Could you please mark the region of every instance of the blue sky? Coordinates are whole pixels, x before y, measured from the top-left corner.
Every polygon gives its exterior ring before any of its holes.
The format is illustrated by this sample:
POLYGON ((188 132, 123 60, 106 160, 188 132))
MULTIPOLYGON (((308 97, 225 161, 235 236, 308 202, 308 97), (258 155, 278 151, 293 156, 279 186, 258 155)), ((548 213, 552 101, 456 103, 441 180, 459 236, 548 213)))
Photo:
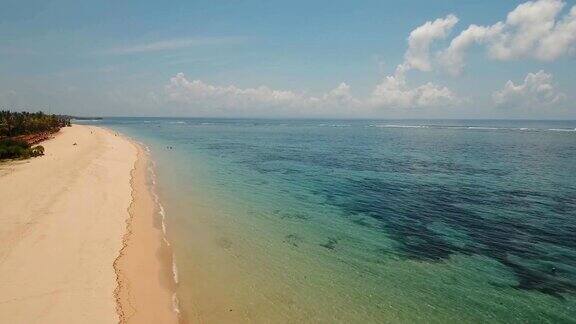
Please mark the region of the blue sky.
POLYGON ((524 1, 461 0, 427 1, 222 1, 173 1, 169 3, 150 1, 3 1, 0 22, 0 103, 5 108, 43 110, 83 115, 274 117, 478 118, 576 118, 574 101, 575 83, 576 10, 574 1, 548 0, 524 1))

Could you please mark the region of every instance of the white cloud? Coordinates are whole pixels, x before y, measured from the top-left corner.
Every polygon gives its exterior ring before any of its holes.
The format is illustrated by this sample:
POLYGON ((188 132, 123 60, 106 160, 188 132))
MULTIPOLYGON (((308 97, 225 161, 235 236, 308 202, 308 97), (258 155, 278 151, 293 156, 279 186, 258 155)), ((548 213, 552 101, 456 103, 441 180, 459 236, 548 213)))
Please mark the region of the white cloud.
POLYGON ((550 37, 556 33, 556 18, 564 6, 564 2, 560 0, 539 0, 537 1, 530 1, 522 4, 508 14, 502 33, 497 35, 490 43, 489 48, 490 55, 496 59, 505 60, 524 57, 534 57, 540 59, 552 59, 556 57, 543 57, 538 54, 544 45, 540 42, 546 37, 550 37))
POLYGON ((201 114, 208 115, 230 114, 239 115, 287 115, 291 114, 300 115, 312 115, 325 112, 329 109, 335 111, 345 107, 353 109, 357 102, 350 93, 350 88, 347 84, 342 83, 334 89, 320 96, 311 96, 287 90, 276 90, 266 86, 262 86, 254 88, 241 88, 234 85, 224 86, 211 85, 200 80, 189 81, 183 73, 179 73, 170 79, 170 83, 165 87, 165 98, 170 103, 175 103, 201 114))
POLYGON ((363 101, 364 104, 376 108, 421 108, 447 106, 453 105, 461 101, 451 90, 446 87, 440 86, 430 82, 423 85, 410 88, 406 81, 406 72, 412 69, 423 71, 429 71, 433 68, 430 59, 430 48, 433 42, 437 40, 445 39, 458 21, 457 17, 451 14, 443 18, 439 18, 433 21, 429 21, 418 27, 411 32, 408 41, 408 48, 404 56, 404 62, 398 65, 394 74, 385 77, 383 81, 376 86, 370 97, 363 101))
POLYGON ((99 53, 114 55, 120 55, 140 53, 173 50, 201 46, 235 44, 244 41, 244 39, 240 37, 196 37, 194 38, 184 38, 172 39, 148 43, 130 45, 117 47, 105 50, 99 53))
POLYGON ((451 90, 446 87, 439 86, 429 82, 423 85, 413 88, 408 87, 403 75, 398 74, 395 76, 388 76, 375 88, 369 101, 372 105, 378 107, 401 108, 421 108, 430 107, 451 106, 461 101, 457 97, 451 90))
POLYGON ((493 100, 497 106, 505 108, 513 108, 534 109, 550 107, 554 106, 561 102, 566 96, 556 89, 553 83, 553 76, 541 70, 536 73, 529 73, 525 78, 523 83, 518 85, 514 84, 511 80, 507 82, 502 90, 498 91, 493 94, 493 100))
POLYGON ((323 95, 321 101, 323 105, 328 106, 340 106, 357 107, 362 103, 359 100, 353 97, 350 91, 350 86, 342 81, 338 86, 327 93, 323 95))
POLYGON ((205 83, 199 80, 189 81, 183 73, 179 73, 171 79, 170 83, 166 88, 169 100, 176 102, 187 103, 192 103, 201 102, 205 104, 212 104, 221 107, 234 107, 258 104, 262 104, 271 106, 291 104, 302 100, 302 96, 290 91, 274 90, 265 86, 261 86, 257 88, 250 88, 242 89, 233 85, 227 86, 216 86, 205 83))
POLYGON ((469 47, 475 44, 481 44, 485 42, 485 40, 491 38, 500 33, 503 27, 503 24, 499 23, 492 26, 487 27, 475 25, 471 25, 452 40, 448 48, 439 54, 440 60, 450 74, 457 75, 463 70, 465 64, 464 59, 465 54, 469 47))
MULTIPOLYGON (((506 20, 487 26, 471 25, 450 41, 449 47, 431 56, 432 46, 435 41, 446 39, 459 20, 453 15, 427 22, 413 30, 408 38, 408 46, 402 63, 398 65, 393 75, 386 76, 366 98, 357 98, 352 95, 349 84, 342 83, 332 90, 317 96, 286 90, 279 90, 264 86, 253 88, 241 88, 234 85, 226 86, 212 85, 199 80, 189 81, 181 72, 173 77, 165 90, 165 100, 209 115, 213 114, 300 115, 349 114, 371 112, 386 109, 404 109, 454 106, 466 102, 447 87, 430 82, 420 85, 410 86, 406 79, 406 72, 410 70, 430 71, 439 61, 451 74, 459 74, 464 67, 466 52, 474 45, 483 45, 492 59, 507 60, 528 57, 543 60, 555 59, 572 51, 576 41, 576 5, 564 17, 559 16, 566 4, 561 0, 536 0, 523 3, 508 14, 506 20)), ((493 94, 493 99, 498 106, 514 107, 518 106, 535 107, 556 105, 565 97, 552 84, 552 75, 541 71, 528 74, 522 84, 517 85, 509 80, 503 89, 493 94)), ((166 46, 155 45, 142 48, 162 48, 166 46)))
POLYGON ((430 61, 430 45, 436 40, 445 39, 453 27, 458 21, 457 17, 453 15, 449 15, 444 18, 440 18, 433 21, 429 21, 415 29, 411 32, 408 41, 408 49, 405 54, 404 61, 399 67, 400 70, 405 71, 411 69, 415 69, 423 71, 429 71, 432 69, 430 61))
POLYGON ((566 4, 561 0, 535 0, 521 4, 508 14, 505 22, 499 22, 490 26, 471 25, 452 40, 449 47, 439 54, 441 61, 448 71, 453 74, 459 74, 465 65, 464 57, 468 49, 475 44, 483 44, 486 48, 490 57, 499 60, 508 60, 524 58, 530 58, 548 61, 573 53, 576 45, 576 5, 563 17, 559 16, 566 4))
POLYGON ((568 14, 555 25, 553 32, 548 33, 547 35, 540 40, 536 53, 537 57, 547 60, 552 60, 566 54, 573 55, 576 47, 576 6, 573 6, 568 14))
POLYGON ((241 88, 233 85, 227 86, 218 86, 209 84, 199 80, 189 81, 183 73, 179 73, 170 79, 170 83, 165 88, 164 100, 171 104, 176 104, 195 113, 206 115, 232 114, 237 115, 334 115, 346 115, 355 116, 359 113, 366 113, 389 108, 418 108, 437 107, 456 104, 459 100, 456 95, 447 88, 428 83, 411 89, 402 76, 397 77, 389 76, 381 84, 377 85, 371 95, 362 99, 354 97, 350 91, 350 86, 345 83, 341 83, 335 88, 319 96, 312 96, 287 90, 276 90, 266 86, 262 86, 255 88, 241 88))

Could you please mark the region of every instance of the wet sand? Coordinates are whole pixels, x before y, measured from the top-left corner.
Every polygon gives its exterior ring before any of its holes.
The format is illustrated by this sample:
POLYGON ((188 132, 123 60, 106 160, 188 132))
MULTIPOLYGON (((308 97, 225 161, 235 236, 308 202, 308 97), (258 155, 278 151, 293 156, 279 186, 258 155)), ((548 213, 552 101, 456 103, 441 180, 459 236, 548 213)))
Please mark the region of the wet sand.
POLYGON ((174 323, 178 321, 177 314, 177 302, 174 296, 175 288, 175 280, 172 270, 172 254, 169 244, 164 238, 164 233, 162 229, 162 220, 159 215, 159 207, 154 199, 149 176, 149 157, 140 145, 136 144, 138 151, 138 157, 135 167, 132 171, 133 202, 130 206, 129 212, 130 216, 127 221, 127 230, 123 239, 123 247, 119 256, 114 265, 118 278, 119 284, 115 293, 118 303, 118 310, 121 322, 136 323, 174 323))

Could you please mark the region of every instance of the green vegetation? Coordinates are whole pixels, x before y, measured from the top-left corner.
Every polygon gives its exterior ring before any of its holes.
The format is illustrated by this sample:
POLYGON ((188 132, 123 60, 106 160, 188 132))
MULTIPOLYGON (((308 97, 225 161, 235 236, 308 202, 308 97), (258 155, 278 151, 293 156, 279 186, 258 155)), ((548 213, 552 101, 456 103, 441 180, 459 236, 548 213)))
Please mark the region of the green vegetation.
POLYGON ((0 111, 0 138, 6 137, 10 137, 48 132, 52 133, 58 131, 61 127, 70 126, 70 118, 68 117, 55 115, 48 115, 41 112, 32 113, 26 112, 22 112, 0 111))
POLYGON ((6 159, 27 158, 39 156, 44 154, 44 147, 38 145, 33 147, 32 145, 48 138, 53 133, 57 132, 61 127, 70 126, 70 118, 65 116, 51 115, 47 115, 42 112, 33 113, 25 112, 20 112, 0 111, 0 159, 6 159))
POLYGON ((21 158, 25 159, 27 158, 39 156, 44 154, 44 148, 40 145, 33 147, 25 141, 20 140, 6 139, 2 139, 0 142, 0 159, 10 159, 21 158))

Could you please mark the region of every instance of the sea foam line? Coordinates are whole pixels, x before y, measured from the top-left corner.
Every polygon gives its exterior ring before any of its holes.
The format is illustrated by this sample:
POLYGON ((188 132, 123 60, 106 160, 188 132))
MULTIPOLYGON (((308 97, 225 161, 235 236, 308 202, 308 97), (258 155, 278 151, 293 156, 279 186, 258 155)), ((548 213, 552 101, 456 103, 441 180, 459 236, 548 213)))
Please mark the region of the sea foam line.
MULTIPOLYGON (((167 238, 166 221, 166 214, 156 191, 156 176, 155 169, 156 165, 154 161, 151 157, 151 151, 149 147, 143 143, 118 131, 110 130, 113 132, 132 141, 141 147, 143 147, 145 152, 148 156, 149 164, 147 170, 150 177, 151 185, 151 192, 155 203, 158 208, 158 212, 161 217, 161 223, 163 234, 163 240, 169 249, 170 248, 170 244, 167 238)), ((174 253, 171 249, 172 271, 172 277, 176 287, 178 283, 178 272, 174 253)), ((179 306, 179 301, 175 290, 172 295, 172 305, 173 311, 179 315, 181 314, 179 306)))
POLYGON ((551 128, 553 129, 548 129, 549 131, 564 132, 576 132, 576 128, 572 129, 563 129, 551 128))
POLYGON ((405 128, 428 129, 433 129, 474 130, 483 130, 490 131, 488 130, 501 131, 512 131, 535 132, 576 132, 576 128, 551 128, 547 129, 543 128, 516 127, 501 127, 479 126, 462 126, 428 125, 409 125, 387 124, 377 124, 373 125, 367 125, 363 127, 390 128, 405 128))
MULTIPOLYGON (((170 248, 171 245, 167 237, 166 214, 164 207, 161 202, 156 190, 157 177, 155 171, 156 165, 153 159, 149 158, 150 164, 149 162, 148 170, 150 178, 152 185, 151 192, 155 203, 158 209, 158 213, 161 219, 161 224, 163 235, 163 240, 166 245, 170 248)), ((171 251, 171 257, 172 265, 171 263, 172 277, 175 285, 177 285, 179 280, 178 277, 178 270, 176 262, 175 257, 174 251, 171 251)), ((175 290, 172 296, 172 303, 173 311, 180 315, 179 301, 175 290)), ((151 154, 151 149, 147 146, 143 145, 145 148, 145 150, 150 157, 151 154)))

